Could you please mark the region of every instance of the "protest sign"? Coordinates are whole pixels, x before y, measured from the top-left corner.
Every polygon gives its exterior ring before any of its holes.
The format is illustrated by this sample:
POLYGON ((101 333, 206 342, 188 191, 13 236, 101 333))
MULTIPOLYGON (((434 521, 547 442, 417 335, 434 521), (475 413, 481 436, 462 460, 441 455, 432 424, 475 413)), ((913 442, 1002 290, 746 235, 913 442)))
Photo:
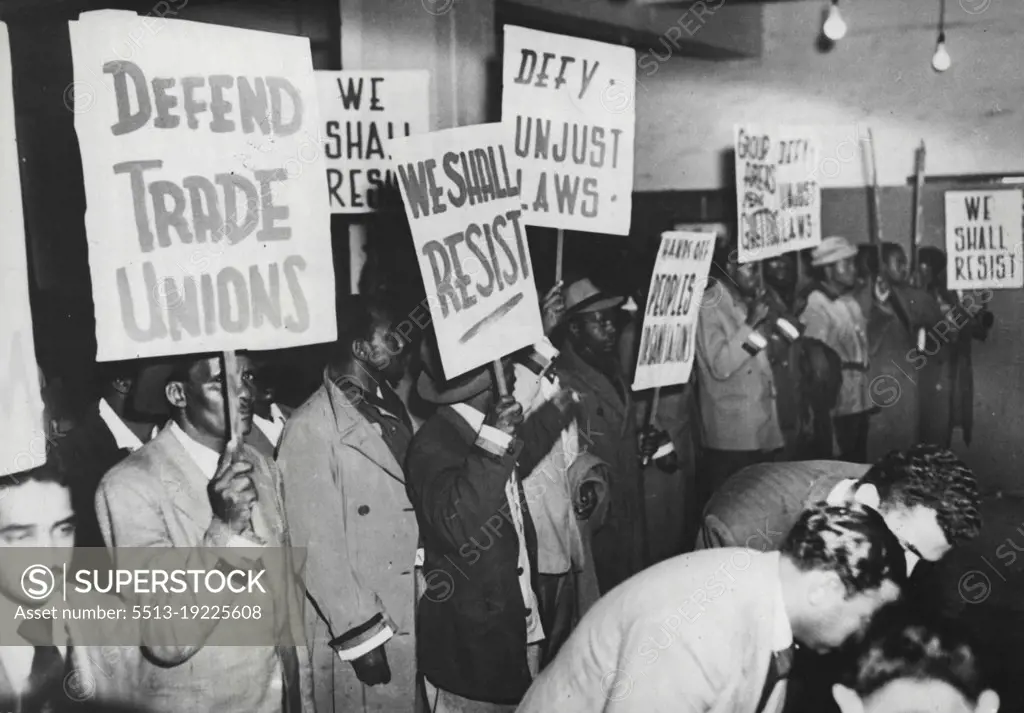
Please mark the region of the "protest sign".
POLYGON ((537 294, 522 214, 519 188, 513 179, 506 133, 500 124, 483 124, 394 140, 388 148, 394 159, 446 377, 450 379, 541 340, 543 334, 537 294))
POLYGON ((764 260, 782 254, 814 247, 821 242, 821 210, 820 187, 816 178, 819 144, 815 131, 790 127, 767 130, 758 127, 736 125, 735 130, 735 168, 739 235, 738 258, 740 263, 764 260))
POLYGON ((46 461, 46 437, 38 370, 34 350, 34 340, 29 297, 28 271, 17 145, 15 134, 15 118, 8 32, 5 24, 0 21, 0 256, 0 292, 2 299, 0 314, 0 344, 4 349, 0 366, 0 477, 41 465, 46 461))
POLYGON ((369 213, 377 210, 379 192, 384 186, 396 188, 397 180, 392 171, 392 164, 385 147, 391 139, 428 132, 430 112, 429 72, 425 70, 408 71, 322 71, 316 73, 321 118, 324 123, 324 150, 331 212, 337 214, 369 213))
POLYGON ((696 345, 696 328, 715 245, 715 235, 711 233, 670 231, 663 234, 649 289, 633 386, 634 391, 684 383, 688 381, 692 371, 696 345))
POLYGON ((633 184, 635 117, 635 51, 629 48, 506 25, 504 39, 502 118, 515 152, 513 159, 522 193, 523 216, 527 225, 621 235, 629 235, 633 184))
POLYGON ((1024 272, 1020 263, 1022 256, 1022 207, 1021 190, 994 190, 990 191, 946 191, 945 198, 947 268, 948 289, 955 290, 1024 288, 1024 272))
POLYGON ((70 28, 77 98, 89 88, 89 105, 76 104, 75 126, 82 156, 87 208, 85 217, 97 328, 99 361, 238 349, 278 349, 334 340, 336 334, 333 262, 316 86, 308 39, 167 19, 126 57, 112 51, 139 24, 137 15, 116 10, 84 13, 70 28))

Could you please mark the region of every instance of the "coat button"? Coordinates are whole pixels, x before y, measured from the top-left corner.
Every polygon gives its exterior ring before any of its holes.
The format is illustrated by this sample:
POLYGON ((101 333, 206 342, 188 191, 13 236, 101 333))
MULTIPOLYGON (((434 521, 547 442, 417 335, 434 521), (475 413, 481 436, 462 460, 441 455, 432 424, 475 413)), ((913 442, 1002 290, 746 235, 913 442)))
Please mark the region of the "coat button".
POLYGON ((527 618, 531 616, 533 612, 532 608, 527 608, 525 611, 525 617, 527 617, 527 618))
POLYGON ((358 507, 357 511, 359 515, 367 515, 370 511, 370 507, 366 505, 362 505, 358 507))
POLYGON ((604 412, 603 407, 598 407, 596 411, 596 414, 601 417, 605 416, 604 415, 604 412))
POLYGON ((518 567, 516 571, 518 576, 522 576, 524 573, 524 568, 522 567, 518 567))

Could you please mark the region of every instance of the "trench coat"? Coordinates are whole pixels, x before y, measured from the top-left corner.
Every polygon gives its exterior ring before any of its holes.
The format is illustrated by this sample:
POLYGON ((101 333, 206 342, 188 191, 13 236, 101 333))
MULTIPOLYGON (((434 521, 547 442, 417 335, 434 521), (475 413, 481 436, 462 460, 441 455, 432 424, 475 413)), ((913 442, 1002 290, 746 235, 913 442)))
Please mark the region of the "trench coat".
POLYGON ((642 473, 638 456, 635 406, 629 387, 622 379, 618 380, 623 398, 609 379, 578 356, 570 346, 566 345, 557 363, 563 385, 575 389, 581 396, 580 412, 578 418, 580 452, 589 452, 609 465, 609 506, 604 525, 594 534, 593 551, 601 592, 607 592, 642 569, 645 563, 646 516, 642 473))
POLYGON ((306 630, 317 713, 344 711, 413 711, 415 696, 414 571, 418 534, 416 519, 406 494, 404 473, 379 431, 327 377, 321 387, 288 419, 279 448, 278 463, 284 475, 284 498, 295 548, 306 548, 305 587, 311 605, 306 607, 306 630), (393 678, 387 685, 364 687, 347 659, 375 637, 382 640, 393 678))

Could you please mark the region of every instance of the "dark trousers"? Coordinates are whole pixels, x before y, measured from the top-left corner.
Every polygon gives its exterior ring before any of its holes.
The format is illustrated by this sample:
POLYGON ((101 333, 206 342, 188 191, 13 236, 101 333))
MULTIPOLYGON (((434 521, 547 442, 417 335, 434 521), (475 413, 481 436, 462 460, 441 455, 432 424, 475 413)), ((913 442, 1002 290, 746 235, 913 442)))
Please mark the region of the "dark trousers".
POLYGON ((839 449, 839 458, 844 461, 859 463, 868 463, 868 435, 870 416, 869 411, 855 414, 834 417, 835 436, 839 449))
POLYGON ((571 633, 577 618, 576 605, 575 574, 571 571, 563 575, 554 575, 538 574, 536 580, 536 590, 540 617, 545 634, 545 638, 541 645, 540 669, 542 669, 553 660, 571 633))

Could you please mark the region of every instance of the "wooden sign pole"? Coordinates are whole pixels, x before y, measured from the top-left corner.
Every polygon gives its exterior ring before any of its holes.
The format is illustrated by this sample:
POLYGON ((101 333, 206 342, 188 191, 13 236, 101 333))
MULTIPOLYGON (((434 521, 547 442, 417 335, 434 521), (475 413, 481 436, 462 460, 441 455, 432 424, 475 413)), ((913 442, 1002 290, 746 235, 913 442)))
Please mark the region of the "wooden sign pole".
POLYGON ((504 371, 501 358, 492 362, 492 366, 494 370, 495 381, 500 398, 503 398, 509 395, 508 388, 505 380, 504 371))
POLYGON ((555 284, 562 282, 563 268, 564 242, 564 232, 562 229, 558 229, 557 233, 556 254, 555 284))

